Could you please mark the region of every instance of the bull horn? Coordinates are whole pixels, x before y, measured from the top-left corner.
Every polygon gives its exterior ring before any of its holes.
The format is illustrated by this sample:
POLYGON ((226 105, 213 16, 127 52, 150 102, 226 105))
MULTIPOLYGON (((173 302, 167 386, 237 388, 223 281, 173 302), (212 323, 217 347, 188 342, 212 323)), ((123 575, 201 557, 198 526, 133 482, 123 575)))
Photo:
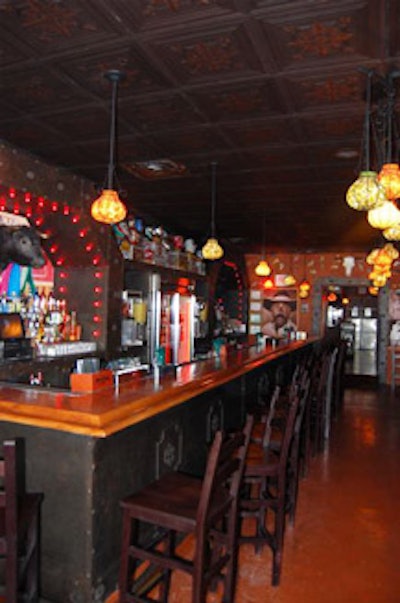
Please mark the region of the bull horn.
POLYGON ((37 231, 38 236, 42 239, 46 240, 50 238, 50 235, 42 232, 37 231))

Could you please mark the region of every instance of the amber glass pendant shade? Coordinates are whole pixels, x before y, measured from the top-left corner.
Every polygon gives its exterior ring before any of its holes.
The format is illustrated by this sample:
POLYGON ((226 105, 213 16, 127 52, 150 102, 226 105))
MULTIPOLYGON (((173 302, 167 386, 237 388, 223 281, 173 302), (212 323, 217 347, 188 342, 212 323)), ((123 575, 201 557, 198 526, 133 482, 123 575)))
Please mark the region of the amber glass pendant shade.
POLYGON ((115 224, 125 219, 127 210, 114 187, 115 158, 116 150, 116 123, 117 103, 118 85, 124 74, 118 70, 110 70, 104 75, 112 84, 111 118, 109 148, 109 159, 107 173, 107 183, 100 196, 92 203, 91 210, 91 216, 97 221, 107 224, 115 224))
POLYGON ((99 197, 92 203, 91 210, 91 215, 96 221, 108 224, 115 224, 124 220, 128 211, 125 206, 119 198, 118 194, 116 191, 109 189, 104 189, 99 197))
POLYGON ((399 165, 395 163, 387 163, 383 165, 378 177, 379 182, 384 189, 387 199, 394 200, 400 197, 400 172, 399 165))
POLYGON ((202 248, 202 257, 207 260, 214 261, 223 257, 224 251, 217 239, 215 233, 215 217, 216 195, 216 171, 217 163, 212 161, 211 166, 211 236, 202 248))
POLYGON ((383 276, 378 276, 373 279, 372 284, 375 288, 376 287, 380 288, 385 286, 387 281, 387 277, 383 276))
POLYGON ((400 241, 400 223, 397 224, 384 230, 382 234, 387 240, 392 241, 400 241))
POLYGON ((284 277, 284 285, 287 286, 292 286, 296 284, 296 279, 294 275, 293 274, 289 274, 284 277))
POLYGON ((400 222, 400 212, 396 206, 390 201, 386 201, 383 205, 368 211, 367 219, 370 225, 374 228, 381 230, 385 230, 394 226, 400 222))
POLYGON ((270 275, 271 273, 271 268, 267 262, 266 260, 260 260, 255 269, 255 273, 257 276, 266 277, 270 275))
POLYGON ((202 254, 203 258, 210 261, 217 260, 223 257, 224 253, 223 249, 215 238, 209 238, 205 244, 202 249, 202 254))
POLYGON ((377 173, 374 171, 361 171, 358 177, 349 188, 346 194, 346 200, 348 205, 353 209, 361 211, 368 211, 377 207, 385 203, 387 200, 384 189, 379 183, 377 179, 377 173))

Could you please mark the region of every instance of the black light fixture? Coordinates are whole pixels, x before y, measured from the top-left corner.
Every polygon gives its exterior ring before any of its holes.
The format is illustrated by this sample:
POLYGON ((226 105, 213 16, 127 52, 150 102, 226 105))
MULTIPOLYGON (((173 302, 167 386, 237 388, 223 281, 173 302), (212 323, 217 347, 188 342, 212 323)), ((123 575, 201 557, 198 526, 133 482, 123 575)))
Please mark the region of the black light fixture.
POLYGON ((202 249, 202 255, 204 259, 212 261, 222 258, 224 254, 224 250, 218 242, 215 232, 215 216, 216 194, 216 174, 217 162, 212 162, 211 165, 212 174, 211 193, 211 236, 204 245, 202 249))
POLYGON ((363 130, 363 137, 361 153, 361 170, 358 177, 348 189, 346 195, 347 204, 353 209, 360 211, 368 211, 384 204, 386 200, 385 193, 383 187, 379 185, 377 172, 372 170, 370 164, 370 144, 371 122, 371 99, 373 70, 366 70, 367 79, 366 100, 363 130))
POLYGON ((262 232, 262 255, 260 260, 255 268, 255 275, 262 277, 268 277, 271 273, 271 268, 268 263, 266 259, 266 253, 265 249, 266 243, 266 214, 265 207, 263 211, 262 232))
POLYGON ((111 124, 110 129, 109 156, 109 160, 106 181, 106 186, 102 191, 101 195, 92 203, 91 210, 91 215, 96 221, 108 224, 115 224, 125 219, 127 212, 125 205, 120 199, 118 193, 114 188, 114 180, 116 165, 115 157, 116 145, 116 128, 117 106, 118 85, 124 75, 120 70, 110 70, 104 75, 112 84, 111 124))

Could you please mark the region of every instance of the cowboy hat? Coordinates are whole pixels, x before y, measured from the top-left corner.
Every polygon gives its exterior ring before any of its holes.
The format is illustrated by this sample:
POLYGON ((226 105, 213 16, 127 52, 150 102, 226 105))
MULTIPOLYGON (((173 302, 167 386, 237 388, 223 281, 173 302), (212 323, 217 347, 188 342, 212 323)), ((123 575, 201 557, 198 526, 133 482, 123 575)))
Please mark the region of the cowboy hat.
POLYGON ((287 291, 283 290, 276 293, 272 296, 264 299, 264 307, 269 310, 273 303, 277 303, 281 302, 286 303, 290 306, 293 311, 296 307, 296 300, 295 300, 289 296, 287 291))

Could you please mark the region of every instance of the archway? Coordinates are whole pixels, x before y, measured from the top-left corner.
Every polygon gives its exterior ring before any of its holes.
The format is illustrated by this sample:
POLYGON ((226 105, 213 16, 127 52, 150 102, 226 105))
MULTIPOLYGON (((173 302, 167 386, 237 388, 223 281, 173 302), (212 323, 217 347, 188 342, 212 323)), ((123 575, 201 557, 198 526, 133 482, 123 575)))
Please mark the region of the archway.
MULTIPOLYGON (((386 383, 386 370, 387 356, 386 352, 388 343, 389 331, 389 319, 388 312, 389 290, 388 285, 380 290, 376 304, 376 315, 372 316, 364 316, 364 308, 370 307, 367 305, 362 305, 362 311, 358 310, 358 315, 350 316, 350 320, 354 320, 355 324, 359 326, 360 331, 357 335, 358 339, 356 344, 361 345, 361 330, 362 326, 361 319, 376 318, 376 334, 375 338, 376 360, 376 374, 380 383, 386 383)), ((324 332, 326 325, 326 302, 323 301, 329 288, 339 288, 342 292, 358 290, 367 290, 370 284, 369 279, 347 278, 325 277, 317 279, 314 285, 312 297, 313 305, 312 330, 313 334, 318 335, 324 332)), ((347 313, 351 315, 351 305, 347 313)))

